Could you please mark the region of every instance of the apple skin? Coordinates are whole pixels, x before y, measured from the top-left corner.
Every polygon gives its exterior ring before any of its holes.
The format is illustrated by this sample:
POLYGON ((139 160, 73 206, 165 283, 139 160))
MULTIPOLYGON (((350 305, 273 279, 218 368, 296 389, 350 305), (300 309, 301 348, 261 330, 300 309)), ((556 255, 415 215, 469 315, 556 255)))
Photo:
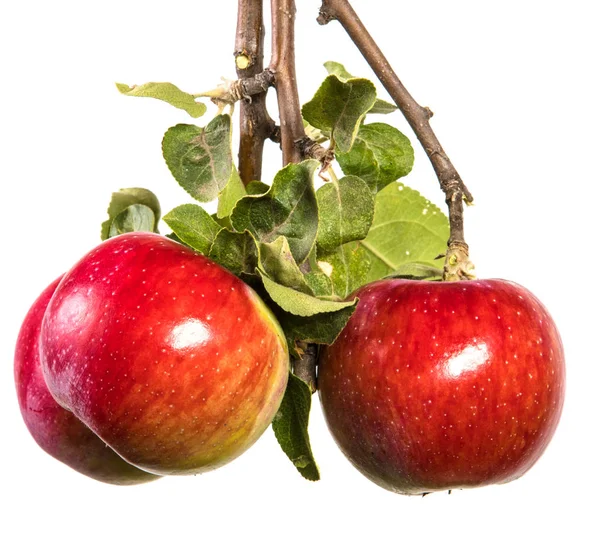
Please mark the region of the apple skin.
POLYGON ((43 320, 40 343, 43 372, 52 395, 128 462, 144 470, 161 475, 195 474, 214 469, 234 459, 252 445, 266 429, 279 408, 288 380, 289 358, 285 338, 274 316, 250 287, 216 263, 182 245, 155 233, 133 232, 109 239, 85 255, 64 277, 51 300, 43 320))
POLYGON ((326 421, 337 444, 357 469, 379 486, 405 495, 509 482, 523 475, 539 459, 555 432, 562 411, 565 389, 565 363, 562 343, 554 322, 541 302, 522 286, 503 280, 480 280, 461 282, 430 282, 390 279, 368 284, 355 293, 360 302, 348 324, 333 345, 324 349, 320 357, 318 377, 320 397, 326 421))
POLYGON ((70 412, 61 407, 51 395, 44 380, 40 363, 38 343, 43 315, 52 296, 62 277, 50 284, 32 305, 23 322, 17 340, 14 361, 14 375, 19 405, 23 419, 33 438, 42 449, 56 459, 85 475, 102 482, 118 485, 132 485, 156 480, 158 476, 143 471, 127 463, 70 412))

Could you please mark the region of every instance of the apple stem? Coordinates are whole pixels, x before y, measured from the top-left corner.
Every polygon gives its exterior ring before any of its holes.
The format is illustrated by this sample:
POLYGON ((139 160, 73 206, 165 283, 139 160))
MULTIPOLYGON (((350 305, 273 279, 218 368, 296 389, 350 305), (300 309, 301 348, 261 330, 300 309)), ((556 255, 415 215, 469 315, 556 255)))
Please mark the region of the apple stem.
POLYGON ((429 122, 434 113, 427 107, 423 107, 417 103, 404 86, 379 47, 347 0, 323 0, 317 20, 322 26, 336 19, 340 23, 401 111, 424 149, 433 167, 445 197, 449 212, 450 230, 444 275, 444 280, 465 279, 474 279, 472 263, 468 260, 468 247, 464 237, 463 208, 463 201, 470 205, 473 201, 473 197, 457 172, 432 129, 429 122))
POLYGON ((296 9, 294 0, 271 0, 272 48, 272 56, 270 61, 269 68, 274 74, 280 120, 281 138, 281 145, 283 156, 283 165, 301 162, 303 157, 298 145, 305 136, 304 126, 300 106, 295 67, 295 21, 296 9))
MULTIPOLYGON (((275 129, 275 123, 269 115, 266 106, 266 90, 262 90, 252 97, 251 101, 242 101, 240 111, 240 138, 238 162, 238 168, 241 180, 245 185, 254 180, 260 180, 262 173, 263 152, 265 140, 273 136, 275 129)), ((265 29, 263 15, 263 0, 238 0, 238 14, 234 56, 235 56, 237 76, 241 80, 254 79, 265 73, 263 69, 265 29)))

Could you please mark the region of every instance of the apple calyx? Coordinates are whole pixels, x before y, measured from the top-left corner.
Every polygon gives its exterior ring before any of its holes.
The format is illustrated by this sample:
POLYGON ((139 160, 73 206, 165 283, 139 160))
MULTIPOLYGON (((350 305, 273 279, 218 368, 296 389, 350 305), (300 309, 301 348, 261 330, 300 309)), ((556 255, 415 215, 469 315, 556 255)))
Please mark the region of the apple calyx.
POLYGON ((469 257, 469 249, 467 244, 463 242, 451 242, 448 246, 443 272, 443 281, 453 281, 472 280, 476 279, 475 271, 475 267, 469 257))

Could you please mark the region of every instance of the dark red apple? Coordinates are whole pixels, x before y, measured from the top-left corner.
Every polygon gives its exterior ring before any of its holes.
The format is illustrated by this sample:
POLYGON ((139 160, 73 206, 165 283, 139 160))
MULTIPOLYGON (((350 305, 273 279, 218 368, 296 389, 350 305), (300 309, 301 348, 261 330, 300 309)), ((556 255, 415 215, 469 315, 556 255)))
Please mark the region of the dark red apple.
POLYGON ((150 472, 163 475, 200 473, 223 465, 249 448, 267 428, 278 409, 288 380, 289 360, 285 339, 276 319, 252 289, 221 266, 183 246, 160 235, 140 232, 126 234, 107 240, 83 257, 64 277, 51 300, 43 320, 40 344, 43 372, 52 395, 128 462, 150 472))
POLYGON ((52 397, 45 383, 40 364, 38 343, 42 319, 47 306, 60 281, 60 277, 49 285, 31 307, 24 320, 17 340, 14 363, 14 373, 19 405, 25 423, 31 434, 40 447, 53 457, 83 474, 102 482, 120 485, 129 485, 147 482, 157 479, 156 475, 145 472, 127 463, 70 412, 61 407, 52 397))
POLYGON ((366 285, 355 294, 361 299, 348 325, 333 345, 323 350, 318 367, 320 398, 327 423, 341 450, 362 473, 381 487, 404 494, 419 494, 432 491, 508 482, 522 476, 540 457, 554 434, 562 410, 565 388, 565 368, 563 348, 557 328, 543 304, 523 287, 504 280, 479 280, 463 282, 427 282, 391 279, 366 285))

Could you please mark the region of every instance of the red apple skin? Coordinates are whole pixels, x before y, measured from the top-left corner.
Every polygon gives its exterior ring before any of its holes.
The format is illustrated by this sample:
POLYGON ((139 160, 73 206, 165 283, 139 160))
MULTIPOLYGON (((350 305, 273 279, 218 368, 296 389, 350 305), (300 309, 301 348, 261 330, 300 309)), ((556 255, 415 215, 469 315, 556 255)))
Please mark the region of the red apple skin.
POLYGON ((525 288, 504 280, 480 280, 464 282, 430 282, 390 279, 366 285, 355 294, 361 301, 345 329, 333 345, 323 350, 318 367, 320 398, 327 424, 341 450, 364 475, 382 487, 403 494, 420 494, 439 490, 474 487, 511 481, 523 475, 539 459, 553 436, 561 414, 565 390, 565 363, 562 343, 556 327, 545 307, 525 288))
POLYGON ((14 374, 18 400, 23 420, 34 439, 41 448, 56 459, 85 475, 102 482, 118 485, 132 485, 156 480, 158 476, 143 471, 127 463, 70 412, 61 407, 53 398, 48 389, 44 380, 40 363, 38 344, 42 319, 48 304, 61 279, 59 278, 45 289, 29 310, 21 327, 16 346, 14 362, 14 374))
POLYGON ((159 475, 199 473, 219 467, 243 453, 263 433, 278 410, 288 379, 289 359, 285 339, 276 319, 249 286, 214 262, 173 241, 156 234, 139 232, 125 234, 105 241, 82 258, 64 277, 50 302, 42 324, 41 357, 46 383, 57 401, 72 412, 129 463, 159 475))

